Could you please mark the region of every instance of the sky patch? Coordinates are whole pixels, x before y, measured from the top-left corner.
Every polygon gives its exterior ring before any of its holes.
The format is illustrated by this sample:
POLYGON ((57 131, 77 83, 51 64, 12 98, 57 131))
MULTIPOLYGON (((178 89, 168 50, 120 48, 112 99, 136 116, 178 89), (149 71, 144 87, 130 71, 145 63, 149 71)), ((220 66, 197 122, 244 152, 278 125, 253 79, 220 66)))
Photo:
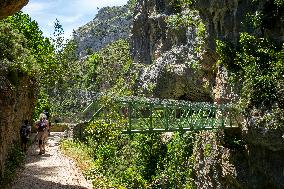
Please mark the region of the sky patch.
POLYGON ((21 10, 25 13, 29 14, 32 19, 38 22, 39 26, 43 33, 44 37, 51 37, 53 33, 54 29, 54 23, 57 18, 62 25, 64 30, 64 36, 67 38, 71 38, 73 30, 75 30, 92 20, 98 12, 100 8, 108 6, 118 6, 125 5, 128 0, 44 0, 46 1, 38 0, 29 0, 29 3, 21 10))

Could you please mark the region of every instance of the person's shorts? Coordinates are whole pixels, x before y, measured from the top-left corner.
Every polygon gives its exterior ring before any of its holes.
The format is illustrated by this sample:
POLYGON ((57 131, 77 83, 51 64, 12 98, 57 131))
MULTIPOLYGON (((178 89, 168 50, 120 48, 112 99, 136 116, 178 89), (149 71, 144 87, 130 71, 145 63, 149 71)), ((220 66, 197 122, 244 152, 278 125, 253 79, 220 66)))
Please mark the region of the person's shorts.
POLYGON ((27 144, 27 143, 29 139, 30 138, 22 137, 21 138, 21 143, 23 144, 27 144))
POLYGON ((45 131, 39 131, 37 135, 37 136, 38 141, 46 142, 48 135, 49 134, 45 131))

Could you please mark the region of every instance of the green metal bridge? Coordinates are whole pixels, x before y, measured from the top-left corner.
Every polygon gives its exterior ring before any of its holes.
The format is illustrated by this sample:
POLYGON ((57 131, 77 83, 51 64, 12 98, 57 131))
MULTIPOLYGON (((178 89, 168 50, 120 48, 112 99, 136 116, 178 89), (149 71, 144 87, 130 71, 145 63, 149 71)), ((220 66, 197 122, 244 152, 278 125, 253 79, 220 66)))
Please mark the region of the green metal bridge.
MULTIPOLYGON (((127 120, 123 128, 122 133, 126 134, 137 133, 169 132, 173 132, 178 131, 182 132, 198 130, 213 130, 237 127, 236 118, 236 111, 229 105, 221 105, 205 102, 191 102, 179 100, 160 99, 131 96, 117 97, 119 96, 111 96, 111 106, 116 107, 116 111, 121 118, 127 120)), ((83 114, 92 110, 91 118, 87 121, 92 121, 96 119, 102 119, 108 110, 107 106, 100 103, 100 96, 84 110, 83 114)))

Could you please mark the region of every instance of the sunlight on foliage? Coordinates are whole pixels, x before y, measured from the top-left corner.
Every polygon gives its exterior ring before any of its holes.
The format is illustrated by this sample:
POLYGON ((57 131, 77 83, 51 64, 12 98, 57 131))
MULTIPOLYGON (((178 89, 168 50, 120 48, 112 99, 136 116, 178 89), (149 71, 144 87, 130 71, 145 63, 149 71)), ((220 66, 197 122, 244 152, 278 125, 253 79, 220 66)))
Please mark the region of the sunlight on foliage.
MULTIPOLYGON (((26 63, 20 61, 18 65, 22 67, 21 69, 26 72, 33 73, 40 82, 44 82, 50 80, 49 74, 51 70, 56 70, 54 59, 54 48, 49 39, 44 37, 43 36, 36 21, 32 21, 29 15, 19 12, 11 16, 0 22, 10 25, 12 32, 17 33, 23 36, 26 42, 23 43, 17 42, 17 45, 25 44, 24 47, 29 50, 31 55, 27 57, 26 63)), ((26 58, 22 59, 25 60, 26 58)))
POLYGON ((235 47, 231 44, 217 41, 217 52, 219 53, 220 57, 219 61, 234 73, 231 74, 235 81, 243 84, 241 91, 242 97, 241 101, 244 107, 253 106, 270 106, 277 101, 282 107, 283 94, 280 93, 283 81, 284 68, 283 59, 283 47, 279 46, 265 38, 258 38, 247 33, 242 33, 239 42, 239 46, 235 47))
POLYGON ((131 76, 131 69, 132 62, 129 51, 129 45, 127 41, 123 40, 119 40, 109 45, 98 52, 100 57, 96 71, 96 82, 99 91, 104 91, 113 89, 117 94, 123 94, 131 92, 131 85, 133 84, 134 80, 133 76, 131 76))
POLYGON ((90 127, 85 131, 88 133, 84 143, 78 142, 68 142, 68 148, 64 147, 66 144, 61 145, 67 154, 71 153, 75 156, 78 163, 84 165, 84 162, 91 162, 92 166, 84 167, 86 177, 93 180, 93 186, 97 188, 111 187, 122 188, 194 188, 194 184, 192 178, 192 169, 193 163, 191 159, 194 137, 193 133, 183 134, 178 133, 169 138, 165 138, 160 134, 136 134, 131 136, 118 134, 111 134, 108 129, 117 130, 111 126, 104 123, 93 122, 99 125, 90 127), (77 158, 81 153, 84 158, 86 153, 91 156, 83 161, 77 158), (108 127, 107 132, 100 130, 98 126, 103 128, 108 127), (80 151, 76 150, 77 147, 80 151))
POLYGON ((217 41, 217 51, 219 55, 219 59, 218 63, 225 66, 230 72, 230 82, 235 83, 242 83, 239 90, 240 90, 241 97, 239 101, 239 107, 243 112, 252 110, 259 109, 255 115, 262 116, 257 119, 256 125, 262 125, 271 128, 283 127, 284 99, 284 44, 280 45, 280 44, 266 38, 261 38, 245 33, 241 33, 238 45, 236 46, 228 42, 221 41, 217 41), (262 114, 260 110, 269 112, 262 114))
POLYGON ((45 91, 40 91, 37 102, 35 109, 33 113, 33 120, 36 121, 39 117, 40 114, 45 110, 50 110, 50 106, 47 94, 45 93, 43 92, 45 91))

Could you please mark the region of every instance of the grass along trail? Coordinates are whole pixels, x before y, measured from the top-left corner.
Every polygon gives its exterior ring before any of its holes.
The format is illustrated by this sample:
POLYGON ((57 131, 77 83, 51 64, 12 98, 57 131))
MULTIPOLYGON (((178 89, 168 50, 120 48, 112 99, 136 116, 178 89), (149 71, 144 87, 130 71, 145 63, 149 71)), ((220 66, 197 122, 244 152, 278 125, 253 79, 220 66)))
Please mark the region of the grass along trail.
POLYGON ((17 177, 12 184, 12 189, 76 189, 93 189, 91 182, 87 182, 80 170, 76 167, 75 162, 61 153, 59 147, 59 140, 63 137, 63 133, 57 132, 51 132, 51 135, 48 140, 46 148, 46 153, 43 155, 38 155, 38 150, 31 148, 28 151, 25 164, 23 170, 19 172, 17 177))

